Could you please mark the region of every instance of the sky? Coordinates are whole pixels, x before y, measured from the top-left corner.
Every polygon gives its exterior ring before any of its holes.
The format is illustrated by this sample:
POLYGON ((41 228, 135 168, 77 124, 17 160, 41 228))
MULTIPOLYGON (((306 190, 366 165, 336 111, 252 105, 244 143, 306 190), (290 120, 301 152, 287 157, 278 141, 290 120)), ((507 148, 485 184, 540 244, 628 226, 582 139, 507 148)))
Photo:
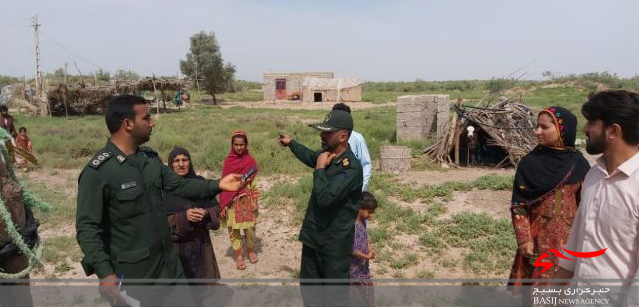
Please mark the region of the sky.
POLYGON ((34 30, 30 25, 32 16, 37 13, 40 25, 41 60, 44 71, 49 73, 69 62, 69 73, 77 74, 74 61, 85 75, 100 68, 112 73, 119 69, 131 69, 142 75, 177 75, 180 61, 189 50, 189 37, 199 31, 214 32, 220 45, 223 58, 237 67, 236 79, 262 81, 262 73, 270 72, 330 71, 341 77, 361 77, 368 81, 395 81, 481 79, 524 75, 523 79, 542 79, 542 72, 547 71, 565 75, 607 71, 626 78, 639 74, 639 17, 639 1, 633 0, 388 0, 232 0, 227 1, 207 0, 119 0, 3 1, 0 16, 0 75, 33 77, 35 71, 34 30))

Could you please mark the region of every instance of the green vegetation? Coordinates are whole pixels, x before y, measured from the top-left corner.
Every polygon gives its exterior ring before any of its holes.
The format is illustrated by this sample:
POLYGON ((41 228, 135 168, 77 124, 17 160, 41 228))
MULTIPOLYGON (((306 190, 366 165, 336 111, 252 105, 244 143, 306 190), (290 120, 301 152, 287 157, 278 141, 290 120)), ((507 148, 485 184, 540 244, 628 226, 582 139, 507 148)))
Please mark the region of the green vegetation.
MULTIPOLYGON (((508 190, 512 188, 513 177, 507 176, 500 176, 495 174, 491 174, 480 177, 475 180, 468 182, 446 182, 442 184, 431 186, 423 186, 417 187, 397 181, 396 177, 391 175, 379 174, 380 180, 371 180, 371 186, 375 189, 383 190, 386 195, 399 197, 401 201, 412 202, 419 199, 423 202, 432 202, 438 197, 446 199, 451 199, 453 191, 469 191, 474 189, 483 190, 508 190)), ((435 207, 434 211, 439 210, 435 207)))
POLYGON ((15 83, 19 81, 18 78, 13 77, 9 76, 0 75, 0 88, 5 87, 3 86, 9 85, 15 83))
MULTIPOLYGON (((181 111, 161 114, 148 145, 159 152, 161 158, 166 159, 169 151, 175 146, 183 146, 191 151, 196 168, 220 172, 223 160, 226 156, 230 147, 229 136, 233 130, 242 129, 248 131, 251 152, 259 163, 263 174, 285 173, 292 174, 304 172, 307 168, 301 163, 289 163, 292 156, 289 150, 281 147, 277 141, 277 135, 280 130, 289 134, 302 143, 314 149, 319 149, 319 133, 303 122, 322 121, 326 111, 299 111, 250 109, 238 107, 224 109, 217 107, 207 106, 196 109, 182 109, 181 111)), ((16 114, 16 127, 23 126, 27 127, 34 146, 35 153, 44 167, 71 169, 83 167, 96 151, 104 145, 109 135, 102 116, 91 116, 66 118, 33 118, 16 114)), ((367 142, 372 156, 375 160, 379 154, 379 147, 390 144, 395 132, 395 115, 391 107, 364 110, 354 114, 357 130, 367 136, 367 142)), ((411 146, 422 146, 413 142, 411 146)))
POLYGON ((67 260, 67 258, 74 262, 79 262, 81 258, 81 254, 75 238, 74 236, 57 236, 59 237, 49 238, 44 240, 44 248, 42 256, 43 261, 50 263, 60 263, 67 260))
POLYGON ((186 55, 186 59, 180 61, 180 68, 181 72, 192 80, 198 81, 201 88, 205 90, 212 96, 214 105, 217 105, 216 94, 227 92, 233 88, 235 70, 235 66, 228 62, 225 63, 222 57, 219 44, 213 32, 208 33, 201 31, 191 36, 190 41, 190 50, 186 55))
POLYGON ((59 185, 61 183, 56 183, 53 185, 46 185, 40 182, 34 182, 30 180, 26 180, 19 172, 18 176, 26 185, 27 189, 41 200, 48 203, 52 206, 48 212, 38 212, 38 218, 43 226, 44 224, 49 228, 54 228, 66 224, 72 223, 75 218, 75 194, 66 193, 65 189, 59 185))

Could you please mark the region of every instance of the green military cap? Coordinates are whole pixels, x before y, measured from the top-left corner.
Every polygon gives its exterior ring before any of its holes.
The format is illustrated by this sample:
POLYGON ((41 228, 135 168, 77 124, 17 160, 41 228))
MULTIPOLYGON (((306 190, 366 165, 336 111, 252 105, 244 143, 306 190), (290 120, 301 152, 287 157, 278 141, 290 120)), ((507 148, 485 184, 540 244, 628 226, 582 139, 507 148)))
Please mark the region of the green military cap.
POLYGON ((328 113, 322 123, 317 123, 309 124, 309 126, 316 129, 320 131, 330 132, 342 129, 349 130, 353 130, 353 121, 350 113, 342 110, 333 110, 328 113))

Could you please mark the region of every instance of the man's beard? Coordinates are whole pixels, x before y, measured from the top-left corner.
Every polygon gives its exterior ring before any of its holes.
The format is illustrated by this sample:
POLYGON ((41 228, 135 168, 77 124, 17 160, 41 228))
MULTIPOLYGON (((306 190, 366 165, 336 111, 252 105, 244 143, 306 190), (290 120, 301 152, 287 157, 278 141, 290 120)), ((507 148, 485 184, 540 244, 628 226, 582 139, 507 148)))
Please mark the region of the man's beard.
POLYGON ((335 150, 339 145, 339 143, 334 141, 333 142, 322 139, 321 145, 323 151, 328 151, 330 152, 335 150))
POLYGON ((599 154, 603 153, 606 148, 606 138, 607 140, 606 132, 603 132, 599 137, 595 138, 591 137, 588 137, 586 141, 586 151, 587 153, 592 155, 599 154))
POLYGON ((146 133, 139 131, 134 131, 133 135, 132 135, 135 140, 136 140, 138 145, 144 144, 145 143, 150 140, 151 130, 149 130, 148 133, 146 133))

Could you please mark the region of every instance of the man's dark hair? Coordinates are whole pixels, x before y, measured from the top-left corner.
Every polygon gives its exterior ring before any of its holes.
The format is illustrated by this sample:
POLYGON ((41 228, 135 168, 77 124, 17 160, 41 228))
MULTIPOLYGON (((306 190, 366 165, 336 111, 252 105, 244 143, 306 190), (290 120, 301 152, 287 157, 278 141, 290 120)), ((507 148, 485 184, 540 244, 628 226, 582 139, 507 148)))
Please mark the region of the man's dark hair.
POLYGON ((21 131, 27 132, 27 131, 26 127, 20 127, 19 130, 19 132, 23 132, 21 131))
POLYGON ((0 105, 0 112, 8 112, 8 107, 5 105, 0 105))
POLYGON ((118 131, 124 119, 135 120, 135 115, 134 106, 147 103, 143 97, 134 95, 121 95, 113 98, 109 101, 105 117, 105 120, 110 133, 112 134, 118 131))
POLYGON ((351 111, 351 110, 349 106, 344 103, 338 103, 333 106, 332 110, 340 110, 348 112, 350 115, 351 111))
POLYGON ((376 199, 372 193, 365 191, 363 192, 362 192, 359 205, 360 205, 359 208, 365 210, 374 210, 377 208, 378 204, 376 199))
POLYGON ((592 121, 601 119, 607 128, 615 123, 622 127, 623 140, 630 145, 639 145, 639 94, 623 90, 610 90, 608 91, 603 91, 591 96, 587 102, 582 107, 582 113, 587 120, 592 121))

